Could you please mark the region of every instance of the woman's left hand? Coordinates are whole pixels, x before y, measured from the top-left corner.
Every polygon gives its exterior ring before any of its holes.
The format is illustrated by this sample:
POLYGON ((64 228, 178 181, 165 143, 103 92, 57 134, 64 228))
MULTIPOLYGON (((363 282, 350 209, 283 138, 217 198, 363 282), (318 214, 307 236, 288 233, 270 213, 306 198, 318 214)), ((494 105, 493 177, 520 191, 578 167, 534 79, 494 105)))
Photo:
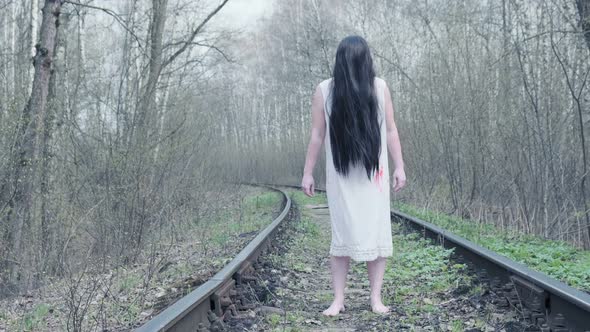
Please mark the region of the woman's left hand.
POLYGON ((406 184, 406 177, 405 172, 403 168, 399 169, 395 169, 393 175, 393 177, 395 182, 394 189, 393 187, 394 192, 397 192, 403 188, 406 184))
POLYGON ((311 197, 314 195, 315 187, 314 179, 312 175, 304 175, 302 179, 302 181, 301 185, 302 189, 307 196, 311 197))

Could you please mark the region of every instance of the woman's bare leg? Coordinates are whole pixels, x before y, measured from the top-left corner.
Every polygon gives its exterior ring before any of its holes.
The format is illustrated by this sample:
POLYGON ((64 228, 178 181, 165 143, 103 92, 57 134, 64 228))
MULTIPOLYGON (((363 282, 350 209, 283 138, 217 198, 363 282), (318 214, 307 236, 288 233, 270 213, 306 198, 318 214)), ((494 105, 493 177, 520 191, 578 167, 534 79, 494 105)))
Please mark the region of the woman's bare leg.
POLYGON ((384 272, 385 272, 386 259, 382 257, 378 257, 376 260, 367 262, 367 267, 371 290, 370 298, 372 311, 378 313, 385 313, 389 311, 389 308, 385 306, 382 302, 381 295, 381 290, 383 283, 384 272))
POLYGON ((344 291, 346 284, 347 275, 349 267, 350 257, 343 257, 331 256, 331 263, 332 285, 334 293, 334 299, 330 307, 323 312, 323 314, 329 316, 333 316, 337 315, 342 311, 344 311, 344 291))

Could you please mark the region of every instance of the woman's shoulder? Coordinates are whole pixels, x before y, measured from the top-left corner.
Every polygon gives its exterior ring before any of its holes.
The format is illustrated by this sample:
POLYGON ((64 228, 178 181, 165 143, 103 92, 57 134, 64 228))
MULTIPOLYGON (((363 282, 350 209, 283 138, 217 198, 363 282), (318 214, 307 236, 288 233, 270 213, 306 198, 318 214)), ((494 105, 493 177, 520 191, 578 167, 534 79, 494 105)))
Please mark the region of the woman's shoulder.
POLYGON ((332 82, 332 78, 329 78, 322 81, 318 84, 317 88, 322 91, 322 93, 324 96, 324 98, 327 98, 327 96, 330 90, 330 83, 332 82))
POLYGON ((332 82, 333 78, 331 77, 329 78, 328 78, 324 80, 319 83, 319 86, 327 86, 332 82))
POLYGON ((375 81, 381 86, 386 86, 387 84, 385 80, 383 78, 379 77, 375 77, 375 81))

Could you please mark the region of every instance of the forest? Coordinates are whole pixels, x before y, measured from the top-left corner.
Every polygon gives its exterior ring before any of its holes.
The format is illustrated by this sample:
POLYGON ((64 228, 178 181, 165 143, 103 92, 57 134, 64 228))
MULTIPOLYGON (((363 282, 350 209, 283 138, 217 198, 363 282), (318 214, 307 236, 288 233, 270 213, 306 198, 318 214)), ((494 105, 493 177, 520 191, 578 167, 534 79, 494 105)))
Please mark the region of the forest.
MULTIPOLYGON (((300 184, 311 123, 311 96, 318 83, 331 76, 336 47, 342 38, 355 34, 363 36, 370 45, 377 73, 390 86, 408 177, 408 187, 393 200, 522 233, 565 242, 581 249, 590 249, 590 91, 587 83, 590 70, 590 0, 272 0, 251 2, 266 6, 264 16, 252 19, 250 29, 237 28, 223 21, 224 9, 241 0, 0 0, 0 299, 20 296, 55 282, 66 282, 61 291, 69 298, 68 330, 81 330, 91 324, 84 311, 93 297, 122 267, 145 266, 143 284, 147 288, 173 246, 193 240, 187 230, 201 232, 213 225, 210 216, 222 212, 236 196, 240 182, 300 184)), ((315 172, 318 188, 324 182, 324 157, 315 172)))

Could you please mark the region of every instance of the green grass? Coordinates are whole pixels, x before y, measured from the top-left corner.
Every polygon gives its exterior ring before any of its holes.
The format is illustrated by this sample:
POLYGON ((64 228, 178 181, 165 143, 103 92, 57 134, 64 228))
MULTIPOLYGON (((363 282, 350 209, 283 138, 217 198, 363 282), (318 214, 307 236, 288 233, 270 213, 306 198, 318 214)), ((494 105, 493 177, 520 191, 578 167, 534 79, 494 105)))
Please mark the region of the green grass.
POLYGON ((21 331, 34 331, 38 328, 40 323, 42 322, 49 312, 50 306, 46 304, 42 303, 37 305, 34 309, 23 316, 21 322, 21 331))
POLYGON ((282 200, 281 195, 277 192, 272 191, 244 197, 241 206, 241 211, 231 211, 220 213, 211 217, 211 222, 208 223, 208 236, 217 246, 223 246, 233 239, 234 236, 246 233, 255 232, 260 230, 272 221, 272 214, 280 205, 282 200))
POLYGON ((427 295, 434 292, 440 292, 457 287, 459 283, 469 283, 469 277, 462 275, 465 266, 461 264, 454 264, 450 259, 453 250, 432 244, 429 240, 422 238, 416 233, 402 234, 399 230, 399 225, 393 224, 393 255, 389 259, 384 278, 392 282, 384 285, 386 294, 393 293, 394 298, 385 299, 389 301, 400 303, 407 297, 414 297, 418 294, 425 294, 426 297, 423 302, 417 303, 411 306, 411 310, 422 311, 436 310, 427 295), (394 290, 396 292, 390 292, 386 289, 394 290))
POLYGON ((137 273, 133 273, 133 272, 128 275, 124 276, 120 281, 118 287, 118 291, 121 292, 130 291, 141 283, 141 276, 137 273))
POLYGON ((282 318, 280 315, 276 314, 272 314, 266 317, 267 320, 271 326, 273 328, 274 328, 278 327, 282 320, 282 318))
POLYGON ((460 332, 464 330, 463 322, 459 320, 454 320, 451 326, 452 330, 450 331, 456 332, 460 332))
POLYGON ((310 197, 306 195, 300 190, 288 190, 290 194, 292 199, 301 205, 309 205, 307 204, 313 205, 326 204, 327 202, 327 197, 325 193, 316 192, 314 196, 310 197))
MULTIPOLYGON (((327 199, 325 193, 317 193, 312 197, 307 196, 302 191, 289 190, 288 192, 292 200, 297 204, 301 206, 306 205, 318 205, 327 204, 327 199)), ((296 230, 299 232, 304 233, 312 240, 316 240, 320 235, 320 230, 318 225, 313 221, 309 215, 303 213, 300 220, 295 226, 296 230)), ((310 245, 313 245, 314 241, 311 241, 310 245)))
POLYGON ((242 208, 243 213, 246 217, 246 221, 251 221, 261 215, 267 215, 275 208, 280 204, 282 195, 280 193, 273 191, 269 191, 257 195, 245 197, 243 201, 242 208))
POLYGON ((421 209, 406 204, 396 203, 396 209, 403 212, 437 225, 488 249, 512 259, 564 282, 569 285, 590 292, 590 251, 586 251, 577 249, 567 243, 560 241, 542 239, 533 235, 513 234, 500 230, 493 225, 464 219, 458 217, 421 209))
MULTIPOLYGON (((321 239, 321 231, 319 227, 307 213, 303 212, 300 218, 294 226, 296 232, 305 236, 297 237, 294 241, 293 247, 300 248, 317 249, 322 246, 325 239, 321 239)), ((307 273, 312 273, 313 271, 312 267, 308 265, 304 257, 298 255, 288 251, 283 257, 275 256, 271 259, 276 259, 280 260, 284 259, 286 263, 292 270, 307 273)), ((291 190, 286 190, 294 202, 294 203, 300 206, 310 204, 326 204, 326 199, 325 194, 316 194, 316 197, 311 198, 299 191, 291 190)))

